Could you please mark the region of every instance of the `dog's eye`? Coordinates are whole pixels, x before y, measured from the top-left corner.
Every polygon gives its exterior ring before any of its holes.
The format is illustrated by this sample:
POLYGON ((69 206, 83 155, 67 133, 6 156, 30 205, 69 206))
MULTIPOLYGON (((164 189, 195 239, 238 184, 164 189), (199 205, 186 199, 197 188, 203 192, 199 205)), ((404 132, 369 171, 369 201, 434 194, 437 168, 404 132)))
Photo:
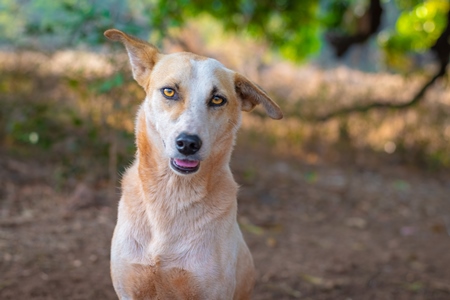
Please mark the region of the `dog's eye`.
POLYGON ((215 97, 214 95, 210 102, 210 106, 221 106, 225 104, 226 103, 226 99, 220 96, 215 95, 215 97))
POLYGON ((167 98, 171 99, 175 99, 176 97, 176 93, 174 89, 170 88, 163 88, 162 90, 162 94, 167 98))

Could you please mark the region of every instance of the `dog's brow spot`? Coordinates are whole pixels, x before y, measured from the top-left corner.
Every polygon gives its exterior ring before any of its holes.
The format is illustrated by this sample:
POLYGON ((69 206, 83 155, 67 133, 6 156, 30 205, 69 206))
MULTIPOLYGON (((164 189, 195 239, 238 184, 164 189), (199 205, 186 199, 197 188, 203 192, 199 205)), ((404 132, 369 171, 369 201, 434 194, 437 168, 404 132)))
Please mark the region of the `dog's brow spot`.
POLYGON ((190 57, 192 59, 196 61, 202 61, 209 60, 209 58, 204 56, 199 55, 191 53, 187 53, 190 57))

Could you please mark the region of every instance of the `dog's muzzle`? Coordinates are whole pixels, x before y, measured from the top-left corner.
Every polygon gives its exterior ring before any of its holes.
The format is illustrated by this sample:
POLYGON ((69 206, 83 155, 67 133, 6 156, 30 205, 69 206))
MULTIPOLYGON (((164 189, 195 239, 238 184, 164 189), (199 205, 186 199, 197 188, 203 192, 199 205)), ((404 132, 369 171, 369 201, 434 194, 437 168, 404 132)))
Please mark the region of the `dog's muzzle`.
POLYGON ((190 135, 186 133, 181 133, 175 140, 177 150, 181 154, 187 158, 171 158, 170 163, 171 167, 176 171, 182 174, 189 174, 194 173, 198 171, 200 164, 200 160, 190 159, 189 156, 196 154, 200 149, 202 145, 202 140, 196 135, 190 135))

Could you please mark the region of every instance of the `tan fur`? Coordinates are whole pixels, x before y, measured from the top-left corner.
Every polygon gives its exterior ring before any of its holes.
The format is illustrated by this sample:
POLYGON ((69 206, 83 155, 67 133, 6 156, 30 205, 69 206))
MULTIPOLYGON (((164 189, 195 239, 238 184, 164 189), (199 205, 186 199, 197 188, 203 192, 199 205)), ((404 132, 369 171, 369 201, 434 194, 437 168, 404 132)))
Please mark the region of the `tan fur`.
POLYGON ((226 69, 216 61, 190 53, 181 53, 166 55, 159 53, 156 48, 140 40, 116 30, 109 30, 104 34, 110 39, 124 43, 129 54, 134 78, 145 89, 147 96, 137 114, 136 127, 136 138, 137 152, 135 161, 125 174, 122 183, 122 196, 119 204, 118 221, 115 229, 111 251, 111 271, 114 287, 120 299, 250 299, 255 279, 253 260, 236 222, 237 206, 236 196, 238 188, 228 166, 237 130, 240 124, 240 110, 248 111, 258 104, 262 104, 270 117, 278 119, 282 117, 279 107, 259 88, 243 76, 226 69), (201 167, 195 173, 187 175, 177 173, 169 164, 172 155, 178 155, 174 149, 174 139, 181 131, 199 135, 205 143, 198 155, 201 167), (227 98, 226 106, 210 108, 209 101, 214 92, 227 98), (178 100, 167 100, 160 94, 163 87, 175 88, 179 96, 178 100))
POLYGON ((127 289, 131 290, 133 299, 187 299, 194 300, 199 299, 203 296, 199 292, 198 284, 190 273, 185 270, 173 268, 168 271, 162 271, 158 265, 153 267, 146 267, 142 265, 132 265, 130 275, 126 283, 127 289))

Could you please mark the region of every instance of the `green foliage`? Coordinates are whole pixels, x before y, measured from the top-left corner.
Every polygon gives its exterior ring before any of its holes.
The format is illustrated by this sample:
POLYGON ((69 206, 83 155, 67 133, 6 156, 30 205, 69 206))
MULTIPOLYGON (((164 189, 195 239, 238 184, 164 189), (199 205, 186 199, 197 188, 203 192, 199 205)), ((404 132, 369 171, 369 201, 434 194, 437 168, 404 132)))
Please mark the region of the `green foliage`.
POLYGON ((13 0, 0 0, 0 42, 7 43, 17 47, 35 47, 46 50, 53 50, 63 47, 76 45, 80 43, 94 46, 105 43, 103 32, 112 27, 119 28, 135 35, 140 35, 144 29, 148 31, 148 23, 139 11, 134 11, 131 7, 135 1, 107 0, 103 1, 81 0, 69 0, 55 1, 41 0, 27 1, 23 3, 13 0))
POLYGON ((344 34, 352 34, 356 32, 359 28, 358 19, 362 17, 368 6, 368 1, 362 0, 333 0, 329 1, 323 1, 323 4, 321 8, 321 14, 320 18, 323 25, 326 30, 330 30, 344 34))
POLYGON ((216 0, 212 1, 198 0, 175 0, 169 2, 158 0, 155 9, 158 13, 153 15, 151 22, 152 27, 166 29, 170 27, 183 25, 186 21, 203 13, 209 14, 219 22, 223 24, 224 28, 235 33, 246 34, 254 38, 268 42, 273 48, 278 49, 284 57, 293 60, 300 60, 312 54, 317 53, 320 48, 319 36, 321 23, 317 16, 319 6, 317 1, 313 0, 294 1, 282 0, 273 1, 267 0, 258 1, 248 0, 234 1, 216 0))
POLYGON ((320 47, 320 33, 321 23, 318 17, 318 2, 314 0, 293 1, 285 0, 271 1, 267 0, 259 1, 248 0, 234 1, 177 0, 169 1, 158 0, 136 1, 105 0, 100 2, 87 0, 76 1, 74 0, 52 1, 41 0, 31 1, 21 5, 12 0, 0 0, 0 42, 6 42, 15 46, 29 47, 34 46, 46 49, 53 49, 81 43, 93 46, 104 43, 103 33, 106 29, 114 27, 138 36, 151 31, 161 40, 167 33, 170 28, 181 26, 191 19, 203 13, 209 14, 222 24, 226 30, 245 34, 267 42, 289 59, 298 60, 317 52, 320 47))
MULTIPOLYGON (((397 5, 400 10, 410 10, 411 8, 424 2, 424 0, 395 0, 396 5, 397 5)), ((388 2, 390 0, 388 0, 384 2, 388 2)))
POLYGON ((327 1, 324 5, 322 9, 322 14, 321 19, 324 24, 327 28, 334 29, 340 29, 344 21, 344 16, 346 12, 349 8, 352 2, 348 1, 343 1, 333 0, 331 1, 327 1))
POLYGON ((90 85, 90 89, 96 94, 100 94, 107 93, 114 89, 114 88, 118 88, 122 86, 124 83, 124 78, 121 72, 116 74, 110 77, 105 79, 101 79, 94 82, 90 85))
MULTIPOLYGON (((155 39, 151 42, 159 43, 171 33, 170 29, 180 27, 204 14, 209 15, 227 31, 253 38, 266 43, 286 58, 295 61, 300 61, 318 53, 321 48, 322 33, 331 30, 345 34, 353 34, 359 30, 361 21, 369 5, 369 0, 318 1, 314 0, 240 0, 236 1, 214 0, 174 0, 170 1, 156 0, 105 0, 101 1, 87 0, 68 0, 54 1, 40 0, 30 1, 0 0, 0 43, 12 45, 16 47, 34 47, 51 50, 81 44, 92 46, 105 45, 104 30, 114 27, 145 39, 151 35, 155 39)), ((385 15, 396 16, 385 12, 396 7, 400 12, 395 26, 380 33, 378 37, 381 46, 386 52, 387 63, 393 65, 404 65, 408 63, 406 55, 411 52, 424 52, 432 46, 446 25, 446 14, 449 8, 449 1, 437 0, 392 0, 396 5, 390 4, 390 0, 383 0, 385 15)), ((118 46, 109 43, 109 47, 118 46)))
POLYGON ((405 58, 405 54, 412 52, 424 52, 433 46, 447 25, 447 20, 446 16, 450 7, 448 1, 436 0, 429 0, 415 5, 412 9, 402 12, 397 20, 395 30, 380 34, 379 39, 381 45, 386 52, 386 56, 388 64, 399 67, 406 64, 405 58))

